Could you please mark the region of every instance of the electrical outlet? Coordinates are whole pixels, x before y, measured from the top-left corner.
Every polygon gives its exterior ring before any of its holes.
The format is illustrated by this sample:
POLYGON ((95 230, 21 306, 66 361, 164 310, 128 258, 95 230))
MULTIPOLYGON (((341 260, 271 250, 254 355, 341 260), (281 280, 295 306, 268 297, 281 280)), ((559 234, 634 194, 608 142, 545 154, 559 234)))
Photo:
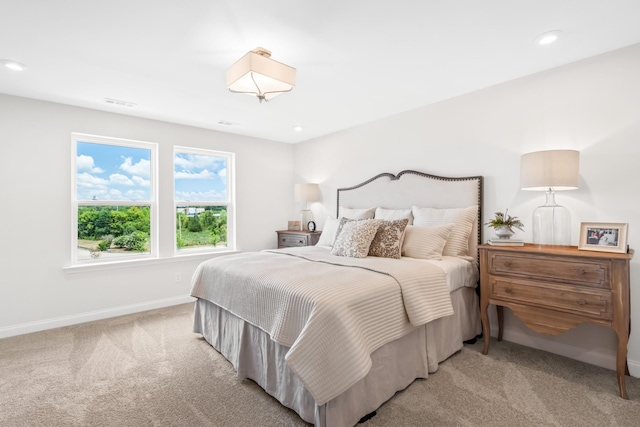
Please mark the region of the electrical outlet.
POLYGON ((175 273, 175 281, 176 283, 180 283, 182 281, 182 277, 180 272, 176 272, 178 273, 175 273))

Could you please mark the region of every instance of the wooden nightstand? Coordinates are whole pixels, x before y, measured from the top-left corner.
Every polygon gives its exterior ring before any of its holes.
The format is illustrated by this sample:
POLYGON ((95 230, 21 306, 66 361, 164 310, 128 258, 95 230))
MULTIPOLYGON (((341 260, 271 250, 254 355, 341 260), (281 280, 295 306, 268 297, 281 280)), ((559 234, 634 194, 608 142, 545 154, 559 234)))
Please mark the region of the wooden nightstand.
POLYGON ((290 247, 313 246, 317 243, 321 234, 321 231, 316 231, 312 232, 308 231, 301 231, 281 230, 276 232, 278 236, 278 248, 290 247))
POLYGON ((483 354, 487 354, 490 341, 490 327, 487 309, 490 303, 496 305, 499 325, 498 340, 502 339, 504 317, 502 307, 507 307, 530 328, 539 333, 558 335, 585 322, 611 327, 616 332, 618 339, 616 367, 620 396, 627 399, 625 376, 628 372, 627 359, 627 347, 630 329, 629 266, 633 251, 628 254, 582 251, 574 247, 525 244, 519 247, 501 247, 480 245, 481 296, 481 314, 484 338, 483 354))

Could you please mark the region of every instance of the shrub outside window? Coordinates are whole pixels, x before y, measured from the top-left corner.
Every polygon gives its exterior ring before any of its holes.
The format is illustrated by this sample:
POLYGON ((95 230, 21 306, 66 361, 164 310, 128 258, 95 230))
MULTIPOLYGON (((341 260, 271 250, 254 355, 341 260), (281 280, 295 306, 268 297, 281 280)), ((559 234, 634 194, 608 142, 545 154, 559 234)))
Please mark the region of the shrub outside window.
POLYGON ((234 155, 231 153, 185 147, 174 147, 174 191, 176 251, 182 253, 201 251, 213 251, 234 249, 233 222, 233 179, 234 155))

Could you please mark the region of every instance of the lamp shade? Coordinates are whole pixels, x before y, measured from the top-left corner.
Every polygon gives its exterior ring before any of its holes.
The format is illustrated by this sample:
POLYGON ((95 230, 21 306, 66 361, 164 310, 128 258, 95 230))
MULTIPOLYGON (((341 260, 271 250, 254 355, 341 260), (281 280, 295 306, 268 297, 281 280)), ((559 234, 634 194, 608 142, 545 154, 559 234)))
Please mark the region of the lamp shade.
POLYGON ((548 191, 551 187, 554 191, 577 189, 579 180, 579 151, 573 150, 550 150, 529 153, 522 155, 521 159, 520 176, 521 189, 525 190, 540 191, 548 191))
POLYGON ((226 83, 228 88, 231 92, 244 93, 258 97, 260 101, 267 101, 284 92, 291 91, 295 85, 296 69, 271 59, 270 58, 271 52, 263 48, 257 48, 246 54, 229 68, 226 73, 226 83))
POLYGON ((299 184, 294 184, 294 198, 296 201, 309 202, 315 202, 320 200, 320 194, 319 185, 314 183, 303 183, 299 184))

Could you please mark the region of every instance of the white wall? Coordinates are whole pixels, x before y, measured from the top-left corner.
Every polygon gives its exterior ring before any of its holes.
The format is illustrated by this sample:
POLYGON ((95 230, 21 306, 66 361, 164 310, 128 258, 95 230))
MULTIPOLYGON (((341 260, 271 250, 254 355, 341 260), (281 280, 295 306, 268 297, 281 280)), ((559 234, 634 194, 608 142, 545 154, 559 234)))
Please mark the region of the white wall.
MULTIPOLYGON (((580 222, 629 222, 629 245, 640 246, 640 202, 638 187, 640 177, 640 44, 624 49, 516 80, 294 146, 297 180, 320 183, 324 201, 312 206, 319 225, 323 224, 327 214, 335 215, 337 188, 355 185, 379 173, 413 169, 443 176, 484 175, 484 218, 489 218, 495 211, 507 208, 528 226, 518 237, 531 241, 531 212, 544 201, 544 193, 519 191, 519 162, 521 154, 532 151, 561 148, 581 150, 579 190, 558 193, 556 200, 572 212, 573 245, 578 244, 580 222)), ((585 324, 560 336, 550 337, 531 332, 509 312, 506 317, 504 338, 613 369, 616 338, 611 329, 585 324)), ((634 315, 640 306, 640 256, 631 263, 632 332, 629 348, 629 363, 633 376, 640 376, 640 315, 634 315)), ((493 235, 485 226, 484 237, 493 235)))
MULTIPOLYGON (((178 145, 236 152, 237 243, 240 250, 255 250, 276 247, 277 241, 275 230, 286 228, 287 215, 293 210, 293 145, 196 128, 0 94, 0 225, 2 240, 0 247, 0 337, 106 317, 188 301, 191 275, 199 262, 206 257, 167 259, 151 265, 73 273, 63 271, 63 267, 70 265, 71 131, 159 143, 159 159, 168 175, 160 175, 160 215, 172 216, 172 145, 178 145), (181 273, 182 283, 175 283, 176 272, 181 273)), ((173 231, 166 227, 161 230, 160 257, 171 257, 173 245, 173 231)))

